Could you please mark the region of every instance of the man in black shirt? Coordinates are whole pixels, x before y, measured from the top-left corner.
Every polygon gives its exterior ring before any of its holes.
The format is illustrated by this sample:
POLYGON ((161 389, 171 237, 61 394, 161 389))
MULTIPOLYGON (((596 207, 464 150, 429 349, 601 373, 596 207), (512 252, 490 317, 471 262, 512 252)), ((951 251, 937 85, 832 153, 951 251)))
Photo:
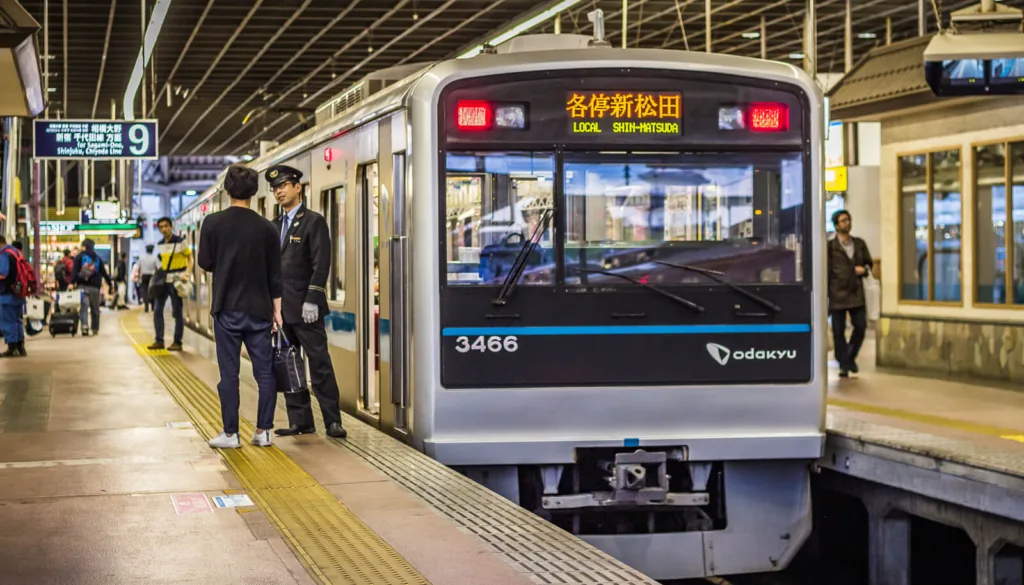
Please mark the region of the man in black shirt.
POLYGON ((224 186, 232 201, 227 209, 211 215, 202 223, 198 259, 201 268, 214 274, 211 310, 214 320, 216 347, 221 380, 218 386, 224 431, 208 443, 215 448, 239 448, 238 426, 240 353, 243 342, 250 357, 259 393, 256 433, 252 439, 252 445, 270 447, 276 401, 276 383, 272 368, 273 359, 271 334, 281 325, 281 275, 280 252, 277 233, 274 225, 249 209, 249 200, 257 192, 258 176, 256 172, 241 165, 233 165, 228 169, 224 186))

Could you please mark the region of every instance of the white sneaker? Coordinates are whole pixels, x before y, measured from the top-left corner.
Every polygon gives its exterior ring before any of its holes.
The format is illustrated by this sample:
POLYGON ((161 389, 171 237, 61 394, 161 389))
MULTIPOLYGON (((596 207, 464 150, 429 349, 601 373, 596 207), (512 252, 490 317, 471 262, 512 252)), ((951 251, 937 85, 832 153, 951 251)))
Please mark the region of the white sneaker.
POLYGON ((272 444, 272 435, 269 430, 263 431, 257 429, 257 430, 252 439, 251 443, 256 446, 266 447, 270 447, 272 444))
POLYGON ((213 448, 226 449, 236 449, 241 447, 240 440, 237 433, 229 435, 223 432, 208 442, 209 446, 213 448))

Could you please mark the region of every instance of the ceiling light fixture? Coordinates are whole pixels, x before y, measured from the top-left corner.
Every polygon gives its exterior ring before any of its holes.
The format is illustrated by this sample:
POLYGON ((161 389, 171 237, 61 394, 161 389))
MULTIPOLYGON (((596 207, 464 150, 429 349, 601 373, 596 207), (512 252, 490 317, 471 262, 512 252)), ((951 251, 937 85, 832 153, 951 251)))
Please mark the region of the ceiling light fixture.
POLYGON ((789 59, 797 60, 805 58, 803 53, 790 53, 788 56, 789 59))
MULTIPOLYGON (((581 2, 583 0, 564 0, 546 10, 515 25, 487 41, 486 44, 495 47, 528 30, 549 19, 581 2)), ((459 59, 471 58, 481 53, 484 42, 475 46, 471 49, 458 56, 459 59)))
POLYGON ((877 38, 877 34, 875 33, 870 32, 866 32, 864 33, 860 33, 856 36, 860 39, 873 39, 877 38))
POLYGON ((748 39, 756 39, 760 38, 760 32, 754 31, 750 31, 752 32, 746 32, 742 33, 741 37, 748 39))

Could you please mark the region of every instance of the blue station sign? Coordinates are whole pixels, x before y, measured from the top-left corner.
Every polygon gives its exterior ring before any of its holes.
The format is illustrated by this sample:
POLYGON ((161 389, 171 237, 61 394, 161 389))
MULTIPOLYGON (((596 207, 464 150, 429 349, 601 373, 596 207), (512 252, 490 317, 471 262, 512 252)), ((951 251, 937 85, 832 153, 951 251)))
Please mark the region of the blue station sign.
POLYGON ((46 160, 79 159, 101 160, 106 159, 158 159, 158 122, 154 120, 126 121, 108 120, 38 120, 34 121, 34 158, 46 160))

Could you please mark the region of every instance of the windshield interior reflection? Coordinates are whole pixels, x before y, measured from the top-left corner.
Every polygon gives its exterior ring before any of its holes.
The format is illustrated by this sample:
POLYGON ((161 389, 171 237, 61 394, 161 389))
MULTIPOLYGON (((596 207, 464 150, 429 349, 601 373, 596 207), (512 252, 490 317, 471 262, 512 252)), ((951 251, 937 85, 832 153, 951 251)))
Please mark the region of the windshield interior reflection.
POLYGON ((447 281, 449 285, 501 285, 519 252, 533 234, 544 211, 558 207, 565 220, 564 235, 552 224, 528 259, 519 285, 553 285, 561 262, 567 286, 635 287, 628 280, 585 271, 589 270, 615 271, 650 284, 714 284, 706 276, 657 263, 664 262, 718 271, 730 282, 752 284, 791 283, 803 281, 804 207, 803 163, 799 153, 730 153, 566 154, 559 174, 562 189, 556 189, 554 153, 448 153, 445 185, 447 281), (556 238, 563 238, 564 254, 560 259, 554 254, 556 238))

